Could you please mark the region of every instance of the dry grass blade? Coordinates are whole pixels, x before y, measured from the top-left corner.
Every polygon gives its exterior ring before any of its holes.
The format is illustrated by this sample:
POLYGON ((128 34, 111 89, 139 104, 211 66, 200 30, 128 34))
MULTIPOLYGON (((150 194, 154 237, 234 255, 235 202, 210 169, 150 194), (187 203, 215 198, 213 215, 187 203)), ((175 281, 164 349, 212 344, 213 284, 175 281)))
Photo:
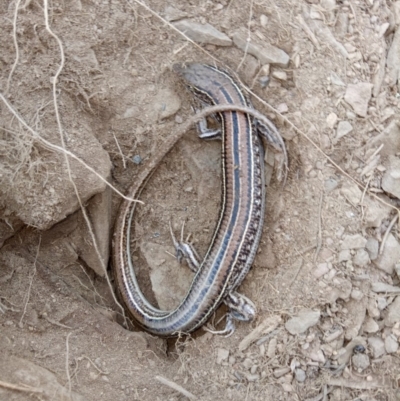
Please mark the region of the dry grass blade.
POLYGON ((160 382, 177 391, 186 397, 192 400, 196 400, 198 398, 197 397, 179 385, 161 376, 157 376, 154 378, 160 382))
MULTIPOLYGON (((48 10, 48 0, 44 0, 44 12, 46 29, 52 37, 56 40, 59 47, 61 59, 60 64, 55 75, 52 79, 53 101, 60 138, 67 168, 69 179, 74 189, 77 198, 90 235, 92 240, 95 251, 101 266, 104 272, 105 277, 112 296, 115 303, 119 308, 126 324, 127 323, 124 309, 117 299, 115 294, 109 277, 107 273, 107 267, 102 257, 90 220, 82 202, 79 192, 72 175, 70 164, 65 145, 63 129, 59 113, 57 97, 57 86, 58 78, 64 66, 65 58, 63 46, 61 41, 57 35, 50 29, 48 10)), ((106 183, 107 179, 102 178, 106 183)))
POLYGON ((23 392, 32 393, 43 393, 43 390, 41 389, 29 386, 23 384, 17 385, 11 383, 3 382, 5 381, 0 381, 0 387, 7 389, 12 390, 23 392))

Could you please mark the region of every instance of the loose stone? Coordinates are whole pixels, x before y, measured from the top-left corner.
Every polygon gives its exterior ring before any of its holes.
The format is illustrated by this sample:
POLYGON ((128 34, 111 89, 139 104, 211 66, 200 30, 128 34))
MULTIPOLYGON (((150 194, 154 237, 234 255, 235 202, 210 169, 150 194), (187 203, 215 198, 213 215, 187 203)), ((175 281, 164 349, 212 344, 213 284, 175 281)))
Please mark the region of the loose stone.
POLYGON ((297 316, 290 319, 286 322, 285 327, 288 332, 293 335, 304 333, 307 329, 317 324, 320 318, 320 311, 304 310, 299 312, 297 316))

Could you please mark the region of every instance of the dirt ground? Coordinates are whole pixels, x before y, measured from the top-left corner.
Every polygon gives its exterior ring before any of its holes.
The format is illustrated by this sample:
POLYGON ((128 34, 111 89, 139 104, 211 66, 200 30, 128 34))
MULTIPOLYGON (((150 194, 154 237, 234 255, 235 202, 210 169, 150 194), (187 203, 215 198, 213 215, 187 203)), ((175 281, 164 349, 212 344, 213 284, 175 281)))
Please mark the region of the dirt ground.
MULTIPOLYGON (((0 400, 331 400, 400 400, 400 272, 398 200, 381 189, 385 173, 400 155, 398 116, 400 97, 396 79, 392 80, 386 58, 400 23, 400 3, 387 0, 341 1, 337 0, 175 1, 148 0, 145 5, 135 0, 3 0, 0 5, 0 283, 0 400), (287 145, 290 164, 288 179, 284 187, 273 173, 267 189, 266 223, 255 263, 240 289, 258 308, 255 322, 238 324, 235 333, 228 339, 199 330, 193 336, 165 341, 138 330, 127 330, 107 280, 112 227, 122 197, 105 185, 104 178, 123 194, 165 140, 192 112, 191 97, 171 70, 173 63, 192 61, 215 64, 236 73, 251 92, 252 104, 276 123, 287 145), (239 30, 261 47, 269 43, 289 55, 290 61, 286 67, 266 63, 233 44, 191 43, 171 26, 182 19, 210 24, 231 39, 239 30), (79 194, 97 240, 102 267, 75 191, 79 194), (62 147, 75 154, 100 175, 103 181, 72 157, 67 165, 62 147)), ((193 274, 175 261, 168 225, 171 220, 177 234, 183 221, 200 255, 206 252, 218 214, 220 202, 220 143, 200 141, 194 129, 187 133, 166 157, 146 187, 135 219, 134 260, 140 267, 139 276, 151 301, 170 309, 182 298, 193 274)))

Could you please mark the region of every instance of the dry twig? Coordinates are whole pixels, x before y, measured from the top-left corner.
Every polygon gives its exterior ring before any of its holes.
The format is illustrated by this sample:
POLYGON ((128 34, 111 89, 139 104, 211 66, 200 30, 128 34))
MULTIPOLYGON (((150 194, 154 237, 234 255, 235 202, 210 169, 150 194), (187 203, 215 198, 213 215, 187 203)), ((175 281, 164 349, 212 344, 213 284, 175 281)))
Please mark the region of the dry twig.
POLYGON ((21 0, 17 0, 15 5, 15 9, 13 23, 13 38, 15 49, 16 54, 14 62, 9 74, 7 81, 6 89, 5 93, 7 94, 8 93, 12 77, 13 74, 19 61, 19 48, 17 38, 17 31, 16 33, 17 27, 17 23, 18 11, 21 0))
POLYGON ((33 271, 30 281, 27 293, 25 299, 24 305, 24 309, 21 317, 19 322, 19 326, 22 327, 22 322, 27 310, 27 306, 29 301, 33 280, 36 274, 36 266, 39 253, 41 240, 41 236, 40 235, 36 254, 34 262, 33 271))
POLYGON ((72 391, 71 384, 71 377, 69 369, 69 339, 72 333, 69 333, 66 338, 66 361, 65 359, 66 372, 68 383, 68 390, 70 396, 71 394, 71 389, 72 391))

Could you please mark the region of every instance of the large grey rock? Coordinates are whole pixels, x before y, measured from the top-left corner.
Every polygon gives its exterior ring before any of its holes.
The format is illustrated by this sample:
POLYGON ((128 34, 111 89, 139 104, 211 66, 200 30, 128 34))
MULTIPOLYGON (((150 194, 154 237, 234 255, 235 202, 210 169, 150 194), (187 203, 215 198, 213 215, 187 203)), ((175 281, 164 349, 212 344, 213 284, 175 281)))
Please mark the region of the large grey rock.
POLYGON ((389 159, 389 164, 385 173, 382 179, 382 188, 388 193, 400 199, 400 159, 390 154, 389 159))
POLYGON ((400 294, 400 287, 398 286, 394 286, 386 283, 378 282, 373 282, 371 285, 371 291, 378 293, 396 294, 400 294))
POLYGON ((355 256, 354 257, 353 262, 356 266, 363 267, 367 266, 369 264, 370 260, 368 252, 364 249, 358 249, 355 256))
POLYGON ((371 350, 372 354, 375 359, 385 354, 385 348, 384 341, 379 337, 372 337, 368 338, 368 343, 371 350))
POLYGON ((388 335, 385 339, 385 349, 387 353, 393 353, 397 352, 398 348, 399 348, 399 344, 395 336, 393 335, 388 335))
POLYGON ((365 296, 360 300, 351 299, 345 304, 348 312, 343 323, 345 328, 345 338, 348 340, 355 338, 360 332, 361 327, 364 321, 366 314, 368 298, 365 296))
POLYGON ((26 359, 19 358, 15 356, 10 356, 3 354, 1 357, 1 365, 8 368, 2 371, 7 373, 2 377, 2 380, 9 383, 14 383, 23 388, 32 388, 32 392, 29 392, 32 396, 36 393, 37 397, 29 396, 27 389, 23 392, 18 392, 7 390, 0 390, 2 400, 25 400, 30 399, 47 400, 74 401, 84 401, 84 397, 74 391, 68 390, 68 386, 65 386, 64 380, 56 376, 52 371, 42 367, 26 359), (15 396, 17 394, 22 396, 15 396))
POLYGON ((389 72, 390 84, 395 85, 399 78, 400 68, 400 30, 399 27, 396 31, 392 41, 392 43, 389 49, 387 57, 386 62, 389 72))
POLYGON ((368 148, 376 148, 377 146, 384 145, 380 153, 383 157, 384 156, 394 155, 400 152, 400 121, 394 120, 388 125, 382 133, 378 135, 374 138, 368 143, 368 148))
POLYGON ((278 48, 267 43, 263 43, 261 46, 253 42, 247 42, 247 34, 240 32, 238 32, 233 35, 233 41, 236 47, 256 57, 263 64, 270 64, 282 67, 287 67, 290 59, 288 55, 282 50, 278 48))
POLYGON ((219 46, 232 46, 232 40, 228 36, 221 32, 211 25, 207 23, 206 24, 202 24, 188 19, 184 19, 174 23, 173 25, 191 39, 196 42, 199 43, 211 44, 219 46))
POLYGON ((388 206, 374 199, 370 198, 366 198, 363 203, 365 207, 364 219, 363 223, 364 223, 366 227, 380 227, 384 219, 388 218, 391 212, 391 208, 388 206))
POLYGON ((352 285, 351 281, 341 277, 335 277, 332 282, 333 286, 334 286, 331 291, 325 293, 325 301, 328 303, 333 304, 337 299, 348 300, 350 296, 352 289, 352 285))
POLYGON ((337 128, 336 139, 339 139, 345 136, 351 132, 352 130, 353 132, 353 126, 347 121, 340 121, 337 128))
POLYGON ((193 275, 189 268, 185 265, 180 266, 177 260, 169 255, 174 252, 172 246, 163 246, 159 244, 151 242, 143 242, 140 246, 143 255, 150 269, 150 278, 154 294, 160 308, 164 310, 170 310, 178 306, 186 294, 190 285, 193 275))
POLYGON ((400 260, 400 244, 390 232, 385 243, 382 254, 374 261, 375 265, 380 269, 386 272, 391 275, 393 273, 395 264, 400 260))
POLYGON ((304 333, 307 329, 317 324, 320 318, 320 311, 304 310, 299 312, 297 316, 293 317, 286 322, 285 327, 288 332, 293 335, 304 333))
POLYGON ((362 192, 356 184, 344 184, 340 191, 341 193, 345 198, 349 202, 354 206, 358 205, 359 204, 362 197, 362 192))
POLYGON ((347 249, 357 249, 364 248, 367 242, 367 241, 364 237, 359 234, 354 234, 356 235, 346 235, 343 240, 341 247, 342 250, 347 249))
POLYGON ((99 255, 94 246, 87 246, 93 243, 93 239, 86 224, 82 221, 80 233, 81 240, 76 242, 76 237, 73 239, 74 247, 85 262, 91 268, 100 276, 105 277, 108 263, 110 247, 111 221, 111 189, 107 187, 105 191, 94 196, 90 201, 87 210, 91 222, 92 230, 98 247, 99 255))
POLYGON ((368 108, 368 103, 371 97, 373 84, 362 82, 355 84, 348 84, 344 98, 347 103, 351 105, 353 109, 356 114, 362 117, 366 117, 368 108))
MULTIPOLYGON (((56 152, 40 151, 41 168, 34 169, 30 172, 22 171, 16 175, 12 183, 0 183, 0 195, 7 210, 27 225, 42 230, 48 229, 79 209, 80 205, 70 178, 71 177, 79 194, 80 200, 84 204, 93 196, 104 191, 106 187, 105 181, 110 176, 111 164, 108 153, 104 150, 92 131, 90 126, 83 121, 77 121, 76 126, 68 131, 68 139, 66 145, 69 151, 93 168, 104 180, 100 178, 75 159, 69 158, 70 175, 63 154, 56 152)), ((50 138, 55 143, 60 139, 50 138)))
POLYGON ((371 365, 370 364, 369 356, 365 354, 356 354, 352 356, 352 361, 353 365, 357 370, 361 372, 371 365))
POLYGON ((387 309, 387 314, 384 321, 385 321, 385 325, 389 327, 393 327, 397 322, 400 322, 400 296, 397 296, 395 300, 391 303, 387 309))
POLYGON ((370 237, 372 238, 368 238, 366 245, 366 247, 365 247, 368 253, 371 260, 376 260, 378 256, 379 248, 379 243, 377 239, 370 237))

